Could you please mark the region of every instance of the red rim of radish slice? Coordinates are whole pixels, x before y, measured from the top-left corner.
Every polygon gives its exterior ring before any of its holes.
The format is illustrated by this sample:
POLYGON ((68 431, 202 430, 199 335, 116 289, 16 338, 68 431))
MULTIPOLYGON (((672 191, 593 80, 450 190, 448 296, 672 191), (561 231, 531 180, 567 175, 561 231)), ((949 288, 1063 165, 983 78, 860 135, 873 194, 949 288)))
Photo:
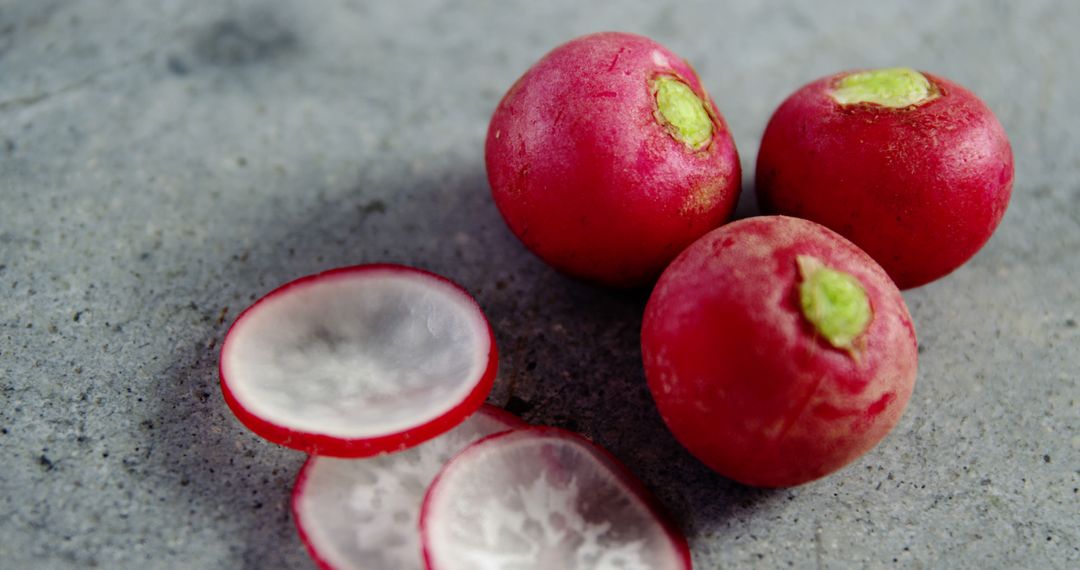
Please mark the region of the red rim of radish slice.
POLYGON ((493 333, 479 305, 462 287, 435 273, 401 265, 372 264, 345 267, 301 278, 274 289, 240 314, 229 330, 222 345, 219 372, 225 401, 239 420, 253 432, 275 443, 312 454, 342 457, 364 457, 411 447, 444 433, 462 422, 482 404, 494 383, 498 358, 493 333), (371 399, 419 406, 419 411, 391 405, 381 409, 369 404, 371 399), (366 394, 356 386, 363 383, 381 384, 382 393, 366 394), (388 362, 409 367, 407 379, 400 369, 389 373, 379 368, 388 362), (418 307, 432 312, 415 316, 418 307), (374 337, 378 334, 391 335, 391 339, 374 337), (295 377, 305 375, 304 382, 296 382, 295 377), (446 368, 460 373, 448 376, 446 368), (306 357, 308 368, 300 367, 306 357), (352 354, 340 354, 343 347, 352 354))
MULTIPOLYGON (((450 526, 461 531, 470 539, 491 529, 480 523, 477 529, 447 524, 442 530, 436 530, 435 518, 451 510, 458 517, 468 509, 485 514, 497 509, 482 499, 494 496, 495 480, 486 472, 481 488, 469 493, 460 488, 461 479, 466 478, 470 463, 487 460, 497 462, 487 457, 501 449, 507 453, 524 448, 523 444, 538 444, 539 461, 553 466, 552 470, 545 471, 542 467, 530 469, 525 463, 526 459, 518 458, 502 467, 520 468, 525 473, 541 473, 532 484, 546 480, 548 471, 565 470, 568 464, 559 461, 558 451, 542 445, 552 444, 565 446, 583 462, 590 463, 595 470, 592 476, 600 481, 599 486, 611 485, 606 491, 618 498, 625 498, 627 507, 619 518, 585 522, 580 523, 600 525, 606 534, 612 522, 625 522, 632 515, 657 526, 649 530, 652 547, 641 552, 661 557, 662 565, 646 565, 657 569, 690 570, 692 566, 689 548, 685 538, 668 518, 644 485, 611 453, 582 436, 562 429, 549 427, 532 427, 488 436, 469 446, 448 462, 430 486, 425 496, 420 515, 420 528, 424 559, 429 570, 455 570, 464 566, 437 563, 438 558, 447 558, 446 544, 457 548, 462 537, 448 538, 450 526), (666 555, 658 552, 664 548, 670 549, 666 555)), ((575 507, 588 503, 588 498, 608 497, 602 488, 573 495, 575 507)), ((542 497, 530 504, 548 506, 557 502, 542 490, 542 497)), ((533 521, 532 533, 539 526, 556 524, 550 514, 547 523, 533 521)), ((573 526, 569 518, 559 517, 559 524, 566 528, 573 526)), ((576 484, 572 473, 565 484, 569 488, 576 484)), ((522 510, 527 510, 528 499, 521 497, 522 510)), ((567 478, 564 471, 551 476, 567 478)), ((617 540, 620 531, 612 531, 617 540)), ((532 557, 531 562, 541 564, 532 557)), ((508 540, 500 534, 500 540, 508 540)))
POLYGON ((493 434, 526 427, 526 423, 505 410, 484 403, 479 410, 454 429, 430 441, 400 453, 368 458, 346 459, 311 455, 299 471, 293 490, 291 505, 294 521, 300 537, 312 559, 324 570, 344 570, 361 568, 365 570, 422 568, 423 560, 417 523, 424 494, 446 460, 472 443, 493 434), (374 497, 363 495, 363 489, 348 485, 387 473, 395 465, 401 467, 406 477, 413 476, 407 483, 399 479, 389 483, 397 485, 385 495, 374 497), (390 552, 380 552, 382 565, 362 564, 363 551, 374 545, 361 542, 366 538, 390 552), (402 533, 405 543, 395 542, 392 527, 404 528, 402 533), (362 504, 366 501, 378 501, 378 507, 362 504), (403 507, 410 512, 404 514, 395 512, 403 507))

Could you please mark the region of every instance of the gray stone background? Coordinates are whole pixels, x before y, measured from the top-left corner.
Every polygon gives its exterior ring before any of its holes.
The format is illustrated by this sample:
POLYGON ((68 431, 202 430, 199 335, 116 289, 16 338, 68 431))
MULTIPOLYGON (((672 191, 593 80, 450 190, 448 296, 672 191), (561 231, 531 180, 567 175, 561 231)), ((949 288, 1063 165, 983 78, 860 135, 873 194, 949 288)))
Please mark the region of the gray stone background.
POLYGON ((490 399, 532 420, 581 430, 619 455, 657 494, 689 536, 697 567, 981 567, 1076 568, 1080 561, 1078 365, 1080 361, 1080 151, 1079 2, 632 2, 482 2, 1 0, 0 10, 0 566, 7 568, 310 568, 290 519, 287 497, 303 456, 259 440, 231 417, 217 388, 217 348, 233 317, 259 295, 292 278, 340 265, 387 260, 421 266, 459 281, 474 293, 492 321, 502 353, 500 377, 490 399), (988 102, 1012 136, 1017 167, 1015 195, 1001 228, 977 258, 946 279, 905 294, 920 335, 920 380, 906 415, 889 439, 854 465, 820 482, 774 492, 744 488, 715 475, 683 451, 665 430, 646 391, 636 343, 645 294, 597 289, 556 274, 527 252, 506 229, 487 193, 481 147, 490 114, 504 90, 544 52, 575 35, 609 29, 647 33, 693 63, 731 125, 746 171, 740 216, 754 214, 751 175, 760 135, 773 108, 801 83, 844 68, 903 64, 937 72, 968 86, 988 102))

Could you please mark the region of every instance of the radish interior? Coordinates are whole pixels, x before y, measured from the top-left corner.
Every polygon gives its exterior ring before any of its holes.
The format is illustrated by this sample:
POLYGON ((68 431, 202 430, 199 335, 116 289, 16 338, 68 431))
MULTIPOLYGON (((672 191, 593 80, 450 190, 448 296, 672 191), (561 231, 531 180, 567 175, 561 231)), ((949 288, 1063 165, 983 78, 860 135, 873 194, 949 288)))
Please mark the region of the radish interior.
POLYGON ((622 469, 591 449, 591 444, 559 436, 545 436, 526 430, 493 437, 469 448, 450 463, 430 490, 423 517, 425 548, 432 567, 439 570, 558 569, 574 570, 685 569, 684 554, 655 514, 615 471, 622 469))
POLYGON ((305 466, 294 495, 294 512, 309 546, 318 558, 337 570, 418 570, 423 568, 417 521, 422 500, 429 484, 450 457, 477 439, 515 426, 488 413, 483 408, 458 427, 428 442, 399 453, 362 459, 342 459, 313 456, 305 466))
POLYGON ((439 417, 467 397, 485 371, 491 349, 488 325, 474 301, 455 286, 427 274, 401 268, 359 268, 302 281, 274 292, 248 311, 233 327, 222 356, 222 369, 233 395, 246 410, 277 425, 295 430, 347 438, 362 438, 398 433, 439 417))

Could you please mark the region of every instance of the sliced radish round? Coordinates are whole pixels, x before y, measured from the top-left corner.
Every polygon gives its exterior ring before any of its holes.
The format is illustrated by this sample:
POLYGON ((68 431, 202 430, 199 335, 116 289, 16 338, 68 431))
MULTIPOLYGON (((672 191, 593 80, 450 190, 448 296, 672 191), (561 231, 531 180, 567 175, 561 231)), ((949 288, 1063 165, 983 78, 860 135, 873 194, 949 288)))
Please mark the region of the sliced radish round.
POLYGON ((311 456, 301 470, 293 491, 292 508, 298 530, 313 559, 324 569, 345 570, 420 570, 423 566, 418 526, 420 508, 425 491, 446 461, 468 445, 488 435, 525 426, 524 422, 500 409, 485 405, 475 414, 454 429, 428 442, 400 453, 360 459, 347 459, 311 456))
POLYGON ((461 287, 435 274, 404 266, 380 264, 348 267, 302 278, 274 290, 243 312, 229 330, 221 350, 220 373, 225 400, 241 422, 258 434, 275 443, 314 454, 347 457, 362 457, 414 446, 456 426, 479 407, 492 387, 498 362, 493 334, 478 304, 461 287))
POLYGON ((435 570, 563 569, 568 570, 684 570, 692 567, 686 540, 663 515, 645 489, 612 455, 577 434, 554 428, 530 428, 491 436, 466 448, 444 467, 427 492, 421 512, 421 536, 427 568, 435 570))

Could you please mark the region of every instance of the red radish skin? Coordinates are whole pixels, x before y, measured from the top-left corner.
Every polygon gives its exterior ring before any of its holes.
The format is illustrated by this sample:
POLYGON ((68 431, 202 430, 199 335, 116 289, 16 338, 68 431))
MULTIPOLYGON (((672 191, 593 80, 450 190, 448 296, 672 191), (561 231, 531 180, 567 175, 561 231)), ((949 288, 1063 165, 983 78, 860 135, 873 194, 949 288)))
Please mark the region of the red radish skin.
MULTIPOLYGON (((604 508, 623 509, 622 523, 634 515, 625 510, 627 504, 635 505, 637 516, 645 516, 650 524, 657 524, 664 541, 644 549, 645 553, 658 554, 668 547, 672 565, 634 565, 634 561, 624 561, 628 568, 648 567, 660 570, 691 570, 692 564, 688 543, 648 490, 614 455, 581 435, 558 428, 539 426, 491 435, 472 444, 447 463, 428 489, 421 509, 420 526, 424 558, 428 570, 456 570, 467 567, 471 570, 486 570, 512 566, 516 568, 569 568, 571 558, 554 556, 543 552, 529 554, 527 542, 545 534, 537 531, 549 524, 567 531, 573 527, 573 518, 554 513, 531 528, 528 520, 540 514, 530 510, 531 501, 521 486, 522 482, 507 481, 511 477, 524 474, 533 478, 551 477, 567 488, 575 488, 573 483, 589 474, 573 470, 594 467, 593 478, 604 482, 586 494, 570 498, 574 506, 591 510, 589 517, 594 517, 604 508), (508 501, 525 511, 512 518, 528 536, 513 538, 514 530, 502 527, 498 540, 501 545, 509 544, 513 560, 485 560, 486 564, 463 566, 445 561, 446 553, 439 553, 439 524, 439 516, 447 497, 460 501, 463 494, 473 510, 484 516, 497 516, 496 502, 507 499, 500 485, 513 485, 516 498, 508 501), (493 460, 505 469, 473 475, 484 482, 482 488, 464 490, 458 488, 459 471, 468 471, 470 463, 483 462, 485 456, 498 453, 500 449, 517 456, 493 460), (478 507, 471 498, 490 501, 478 507), (536 461, 544 467, 536 467, 529 462, 536 461), (612 484, 620 493, 612 493, 612 484)), ((545 494, 537 504, 553 509, 567 498, 556 492, 545 494)), ((616 548, 620 540, 627 541, 628 537, 617 532, 607 538, 609 548, 616 548)), ((600 521, 590 518, 588 524, 600 527, 617 521, 600 521)), ((582 548, 580 541, 568 540, 569 548, 582 548)), ((449 506, 456 516, 463 516, 459 508, 449 506)), ((489 529, 483 522, 479 528, 489 529)))
POLYGON ((305 277, 286 284, 270 292, 240 314, 229 330, 222 345, 219 372, 224 399, 239 421, 258 435, 274 443, 311 454, 339 457, 363 457, 402 450, 419 444, 452 429, 479 408, 492 388, 496 374, 498 357, 493 333, 477 303, 463 288, 439 275, 411 267, 391 264, 371 264, 340 268, 305 277), (435 416, 404 429, 382 434, 359 437, 346 437, 286 426, 251 410, 237 395, 229 358, 239 331, 252 316, 258 313, 264 305, 307 288, 341 278, 349 278, 378 273, 403 276, 409 279, 427 280, 459 297, 459 302, 476 312, 476 318, 482 320, 484 330, 482 334, 485 363, 467 394, 454 405, 435 416))
POLYGON ((989 108, 971 92, 940 76, 922 73, 931 85, 931 97, 921 103, 895 108, 868 102, 841 104, 831 96, 840 81, 854 72, 846 72, 817 80, 796 91, 776 110, 764 134, 757 163, 756 182, 759 204, 764 212, 805 218, 825 225, 853 241, 880 263, 901 289, 920 286, 948 274, 970 259, 988 240, 1002 218, 1011 196, 1014 175, 1013 156, 1006 133, 989 108))
POLYGON ((738 156, 727 125, 691 67, 668 49, 645 37, 623 33, 599 33, 572 40, 544 56, 511 87, 498 106, 490 123, 485 151, 488 176, 494 200, 512 231, 530 250, 559 271, 613 287, 649 284, 686 245, 727 220, 737 202, 741 177, 738 156), (678 139, 657 109, 657 78, 674 78, 691 90, 711 135, 699 149, 678 139))
POLYGON ((909 314, 897 287, 870 257, 833 231, 809 221, 779 215, 740 220, 709 233, 685 250, 661 276, 646 308, 642 332, 642 351, 648 384, 662 416, 677 439, 702 462, 727 477, 752 486, 781 487, 803 484, 838 470, 875 446, 898 422, 914 388, 917 362, 916 337, 909 314), (824 266, 853 276, 865 291, 872 317, 849 351, 829 344, 804 315, 800 299, 799 257, 819 260, 824 266))
POLYGON ((467 445, 489 435, 527 427, 526 422, 499 408, 485 404, 477 412, 454 429, 432 440, 401 453, 356 459, 342 459, 310 456, 298 474, 291 501, 293 518, 301 539, 315 563, 324 570, 345 570, 351 568, 398 570, 420 569, 424 564, 417 526, 424 492, 445 462, 467 445), (383 485, 382 493, 364 493, 365 487, 383 485), (395 530, 403 530, 402 535, 394 535, 395 530))

